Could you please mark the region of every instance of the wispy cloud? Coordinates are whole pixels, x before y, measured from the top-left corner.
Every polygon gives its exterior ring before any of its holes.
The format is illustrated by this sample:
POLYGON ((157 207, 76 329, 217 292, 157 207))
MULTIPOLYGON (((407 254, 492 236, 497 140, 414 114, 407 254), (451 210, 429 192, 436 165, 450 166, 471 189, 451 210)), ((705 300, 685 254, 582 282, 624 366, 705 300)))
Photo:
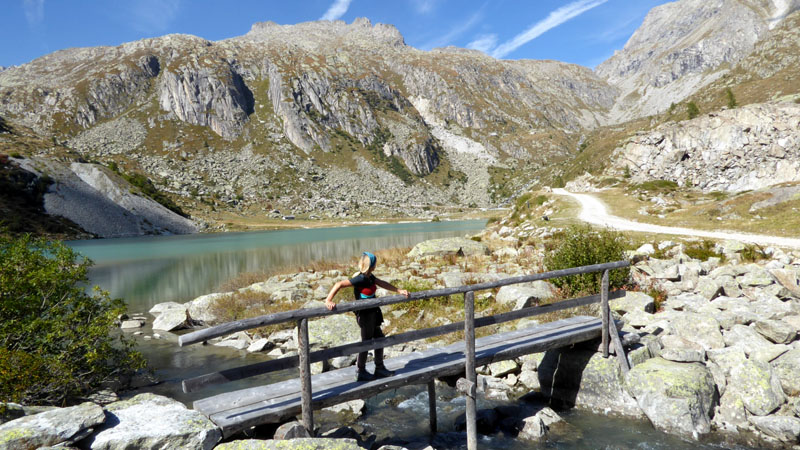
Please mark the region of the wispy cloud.
POLYGON ((447 33, 424 44, 419 48, 426 50, 437 47, 442 47, 450 44, 457 38, 479 23, 483 16, 482 10, 480 10, 475 13, 466 21, 452 28, 447 33))
POLYGON ((146 33, 162 33, 168 30, 170 25, 179 13, 181 0, 135 0, 128 3, 129 6, 131 26, 138 31, 146 33))
POLYGON ((495 34, 484 34, 478 36, 471 42, 467 44, 467 48, 478 50, 488 54, 497 44, 498 36, 495 34))
POLYGON ((609 0, 579 0, 552 11, 546 18, 534 24, 529 28, 512 39, 500 45, 493 50, 491 55, 496 58, 502 58, 515 50, 546 32, 582 14, 587 11, 607 2, 609 0))
POLYGON ((25 16, 29 26, 34 27, 39 25, 43 22, 44 18, 44 0, 24 0, 23 5, 25 16))
POLYGON ((329 20, 331 21, 336 20, 343 16, 347 11, 352 0, 335 0, 334 2, 325 13, 319 20, 329 20))
POLYGON ((420 14, 427 14, 433 11, 436 6, 437 0, 412 0, 412 4, 416 12, 420 14))

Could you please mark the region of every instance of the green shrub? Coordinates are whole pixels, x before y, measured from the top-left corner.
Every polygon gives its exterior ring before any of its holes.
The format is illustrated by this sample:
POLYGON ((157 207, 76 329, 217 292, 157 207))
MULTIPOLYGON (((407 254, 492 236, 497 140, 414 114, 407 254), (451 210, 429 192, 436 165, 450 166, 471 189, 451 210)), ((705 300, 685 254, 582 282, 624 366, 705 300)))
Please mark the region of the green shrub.
POLYGON ((756 262, 769 259, 769 256, 764 249, 760 245, 756 244, 748 244, 740 253, 741 257, 744 262, 756 262))
POLYGON ((696 104, 692 101, 690 101, 687 105, 687 115, 689 119, 693 119, 697 117, 700 113, 699 109, 696 104))
POLYGON ((726 93, 727 105, 729 109, 733 109, 737 106, 737 102, 733 93, 730 87, 727 87, 725 93, 726 93))
MULTIPOLYGON (((546 255, 544 262, 549 271, 565 269, 589 265, 626 260, 624 253, 628 246, 626 239, 620 233, 609 230, 594 231, 590 226, 572 226, 565 231, 555 244, 554 249, 546 255)), ((563 290, 565 294, 571 296, 580 293, 594 293, 599 292, 602 272, 592 273, 559 278, 549 280, 555 285, 563 290)), ((625 268, 612 270, 609 275, 610 286, 616 288, 624 286, 628 281, 630 270, 625 268)))
POLYGON ((0 400, 30 404, 66 404, 108 383, 119 382, 136 370, 144 366, 143 356, 134 350, 133 341, 115 333, 117 317, 126 310, 122 300, 109 298, 108 293, 95 288, 93 294, 86 293, 87 271, 92 262, 81 258, 71 249, 64 244, 25 235, 16 239, 0 235, 0 400))
POLYGON ((711 257, 718 257, 724 260, 725 258, 723 254, 718 253, 714 250, 715 244, 713 241, 708 240, 704 240, 700 242, 693 242, 687 245, 684 252, 686 255, 694 259, 698 259, 702 261, 706 261, 711 257))
POLYGON ((644 191, 651 192, 671 192, 677 190, 679 186, 676 182, 669 180, 653 180, 631 186, 631 189, 644 191))

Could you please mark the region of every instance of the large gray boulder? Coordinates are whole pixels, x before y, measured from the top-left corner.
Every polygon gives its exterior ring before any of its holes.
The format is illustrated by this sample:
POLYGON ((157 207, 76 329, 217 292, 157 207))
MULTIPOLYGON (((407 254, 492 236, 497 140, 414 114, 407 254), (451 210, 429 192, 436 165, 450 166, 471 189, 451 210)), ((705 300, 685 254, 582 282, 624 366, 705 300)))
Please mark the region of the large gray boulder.
POLYGON ((786 398, 780 384, 780 380, 768 363, 747 360, 732 369, 728 383, 726 393, 734 394, 740 397, 747 411, 754 415, 763 416, 772 413, 785 402, 786 398))
POLYGON ((779 379, 782 388, 785 394, 791 396, 800 396, 800 349, 796 349, 783 354, 771 363, 775 373, 779 379))
MULTIPOLYGON (((308 322, 309 340, 310 345, 317 347, 326 348, 345 344, 360 341, 360 330, 354 314, 339 314, 311 321, 308 322)), ((294 336, 298 335, 295 327, 294 336)))
POLYGON ((213 305, 217 300, 231 295, 231 293, 214 293, 201 296, 185 304, 185 306, 192 320, 203 322, 205 324, 214 324, 219 322, 220 318, 214 311, 213 305))
POLYGON ((769 272, 779 284, 788 290, 791 296, 800 299, 800 271, 787 269, 771 269, 769 272))
POLYGON ((9 449, 20 449, 35 448, 59 445, 71 445, 88 436, 97 427, 104 423, 106 419, 102 406, 88 402, 77 406, 65 408, 59 408, 33 415, 25 416, 0 425, 0 448, 9 449))
POLYGON ((413 258, 431 256, 449 256, 447 255, 460 256, 489 255, 488 247, 483 243, 464 238, 457 237, 451 238, 435 239, 422 242, 414 246, 408 254, 409 257, 413 258))
POLYGON ((182 304, 178 307, 168 308, 159 313, 153 323, 153 329, 156 330, 171 331, 191 327, 191 319, 187 310, 182 304))
POLYGON ((792 326, 785 322, 780 320, 760 320, 755 323, 755 330, 763 336, 775 343, 780 344, 787 344, 794 340, 796 336, 796 330, 792 326))
POLYGON ((214 448, 216 450, 334 450, 363 450, 355 439, 343 438, 339 439, 327 438, 297 438, 288 440, 258 440, 254 439, 240 440, 223 443, 214 448))
POLYGON ((641 417, 642 413, 635 400, 623 389, 621 372, 616 357, 603 358, 602 354, 594 351, 575 349, 557 349, 547 351, 539 365, 537 373, 542 393, 569 406, 578 406, 599 412, 612 410, 628 416, 641 417))
POLYGON ((759 431, 782 442, 793 444, 800 441, 800 419, 796 417, 780 416, 764 416, 766 417, 750 416, 749 420, 759 431))
POLYGON ((667 432, 696 437, 711 432, 711 414, 717 400, 714 380, 712 375, 704 365, 696 363, 681 363, 669 361, 659 358, 654 358, 632 368, 625 378, 625 388, 636 400, 638 404, 656 428, 667 432))
POLYGON ((638 312, 655 313, 655 306, 654 299, 650 296, 642 292, 630 291, 632 292, 626 292, 625 297, 610 300, 609 305, 612 311, 615 311, 621 314, 625 314, 633 312, 638 312))
POLYGON ((514 310, 522 309, 539 303, 540 301, 550 299, 555 296, 556 290, 554 286, 548 282, 540 280, 529 283, 524 283, 515 285, 503 286, 498 292, 496 298, 496 302, 500 304, 514 304, 514 310))
POLYGON ((721 332, 719 322, 714 318, 702 314, 690 313, 679 314, 674 320, 672 324, 674 330, 677 335, 689 341, 695 342, 707 350, 712 349, 716 349, 725 347, 725 342, 721 332))
POLYGON ((91 450, 118 450, 136 448, 182 449, 197 449, 210 450, 221 440, 221 432, 211 421, 199 412, 188 409, 180 402, 161 396, 149 393, 138 395, 128 400, 112 403, 106 407, 108 418, 106 422, 91 439, 90 446, 91 450))

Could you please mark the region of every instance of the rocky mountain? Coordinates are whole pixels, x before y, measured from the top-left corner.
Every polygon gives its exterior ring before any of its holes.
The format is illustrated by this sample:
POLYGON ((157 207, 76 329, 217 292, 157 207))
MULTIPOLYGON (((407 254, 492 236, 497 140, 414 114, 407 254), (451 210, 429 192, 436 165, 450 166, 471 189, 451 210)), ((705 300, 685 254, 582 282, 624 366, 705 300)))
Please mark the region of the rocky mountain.
POLYGON ((286 26, 259 22, 244 36, 214 43, 194 36, 173 35, 110 47, 62 50, 0 74, 0 115, 78 151, 88 159, 117 164, 129 171, 144 173, 192 209, 205 204, 290 210, 296 214, 315 212, 330 216, 343 216, 356 205, 436 205, 493 206, 525 183, 524 177, 498 177, 514 166, 539 166, 569 153, 584 131, 602 123, 617 91, 584 67, 550 61, 499 61, 479 52, 445 48, 426 53, 405 45, 396 28, 359 19, 353 23, 317 22, 286 26))
POLYGON ((794 11, 800 9, 800 0, 682 0, 661 5, 652 9, 644 21, 622 49, 597 67, 596 73, 620 89, 620 95, 610 113, 610 119, 616 123, 661 112, 724 75, 730 67, 748 55, 759 40, 763 39, 785 18, 794 11))
MULTIPOLYGON (((271 214, 340 218, 370 215, 432 217, 440 208, 488 207, 502 204, 577 154, 592 130, 662 110, 692 94, 716 95, 720 89, 762 85, 748 102, 762 101, 776 90, 758 82, 783 76, 790 85, 791 57, 782 56, 792 44, 799 0, 682 0, 655 8, 621 51, 593 71, 580 66, 552 61, 500 61, 477 51, 449 47, 426 52, 407 46, 396 28, 359 19, 350 24, 339 21, 284 25, 257 22, 246 35, 215 42, 189 35, 171 35, 108 47, 66 49, 0 72, 0 114, 11 129, 28 129, 47 144, 36 148, 35 157, 57 159, 66 152, 72 154, 71 163, 92 163, 117 168, 120 174, 145 176, 191 215, 212 222, 215 210, 250 216, 271 214)), ((631 164, 646 174, 652 162, 631 164)), ((696 186, 716 184, 697 180, 696 186)))

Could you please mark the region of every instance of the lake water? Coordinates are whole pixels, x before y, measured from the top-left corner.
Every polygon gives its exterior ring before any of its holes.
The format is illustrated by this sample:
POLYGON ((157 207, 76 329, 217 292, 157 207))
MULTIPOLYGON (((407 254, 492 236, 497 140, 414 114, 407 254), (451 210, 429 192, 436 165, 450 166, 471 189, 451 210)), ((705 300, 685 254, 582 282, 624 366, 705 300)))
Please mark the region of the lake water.
MULTIPOLYGON (((175 236, 163 236, 66 242, 70 246, 94 261, 95 265, 90 272, 90 280, 116 297, 124 298, 131 312, 146 312, 155 304, 168 301, 184 302, 214 291, 223 283, 241 273, 267 271, 276 268, 299 266, 312 261, 327 260, 355 260, 362 251, 411 246, 426 239, 474 234, 484 227, 484 221, 460 221, 358 226, 352 227, 175 236)), ((137 390, 162 394, 191 405, 193 400, 227 391, 296 377, 296 368, 210 388, 191 394, 183 394, 180 385, 182 379, 266 360, 266 356, 207 345, 178 347, 175 334, 160 332, 162 339, 144 340, 154 332, 148 324, 136 338, 158 381, 137 390)), ((527 443, 505 436, 481 437, 480 448, 516 449, 537 448, 583 449, 664 449, 731 448, 717 443, 689 442, 654 430, 648 422, 613 418, 574 410, 563 413, 570 427, 568 433, 538 444, 527 443)), ((367 412, 357 423, 380 438, 392 436, 410 439, 426 436, 428 431, 427 390, 424 385, 407 387, 382 393, 367 400, 367 412)), ((437 409, 441 432, 452 431, 455 417, 464 411, 464 401, 452 388, 437 388, 437 409)), ((326 424, 324 415, 315 415, 317 424, 332 427, 334 423, 326 424)), ((479 407, 492 407, 502 403, 479 400, 479 407)))

